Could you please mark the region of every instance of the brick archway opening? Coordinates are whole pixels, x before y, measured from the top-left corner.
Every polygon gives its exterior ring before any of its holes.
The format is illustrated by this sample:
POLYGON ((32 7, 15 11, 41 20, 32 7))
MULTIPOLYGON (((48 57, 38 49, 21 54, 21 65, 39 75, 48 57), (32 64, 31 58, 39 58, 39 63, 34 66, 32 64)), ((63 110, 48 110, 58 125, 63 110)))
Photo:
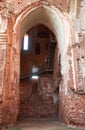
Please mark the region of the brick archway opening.
MULTIPOLYGON (((58 57, 57 60, 58 58, 57 62, 55 58, 54 65, 55 63, 54 73, 55 71, 54 81, 53 83, 56 88, 57 85, 60 90, 59 86, 61 83, 60 84, 60 79, 58 80, 57 81, 58 77, 58 76, 65 77, 65 78, 68 77, 69 70, 67 69, 68 63, 66 62, 68 62, 66 57, 67 53, 67 49, 69 45, 70 41, 69 36, 70 38, 70 30, 68 21, 64 15, 63 17, 63 15, 59 10, 52 7, 49 8, 49 6, 41 5, 37 6, 39 7, 33 7, 33 9, 31 9, 31 11, 26 10, 22 12, 18 19, 20 23, 18 24, 17 28, 20 33, 18 34, 17 35, 17 39, 20 41, 16 41, 20 43, 24 34, 30 29, 34 26, 40 23, 41 24, 45 25, 46 26, 54 33, 55 37, 57 40, 58 53, 58 57), (56 75, 58 74, 56 70, 57 70, 56 64, 60 64, 61 68, 60 73, 60 75, 56 75), (41 13, 42 15, 39 14, 41 13)), ((67 88, 66 85, 68 85, 66 82, 67 81, 62 81, 65 82, 65 87, 67 88)), ((65 94, 67 92, 66 88, 65 90, 65 94)), ((57 57, 56 53, 55 52, 56 57, 57 57)), ((63 85, 64 87, 64 82, 63 85)), ((20 47, 19 48, 20 50, 20 47)))
POLYGON ((21 49, 20 67, 20 105, 19 120, 25 118, 29 119, 40 118, 58 118, 58 104, 59 86, 61 77, 60 70, 59 57, 57 40, 56 40, 55 36, 49 28, 44 25, 39 23, 26 32, 22 39, 21 49), (28 37, 28 42, 27 40, 28 46, 27 50, 26 48, 25 50, 24 46, 26 43, 26 41, 24 42, 25 37, 28 37), (57 82, 57 84, 54 84, 54 82, 57 82), (53 61, 57 60, 56 61, 56 62, 53 61))
MULTIPOLYGON (((10 27, 10 33, 13 33, 13 37, 12 42, 13 42, 12 47, 10 51, 10 54, 12 58, 10 59, 11 69, 10 66, 6 66, 9 68, 8 70, 5 70, 10 73, 10 79, 7 85, 6 83, 6 87, 7 86, 4 91, 4 92, 6 96, 4 98, 4 117, 5 122, 15 122, 17 119, 19 113, 20 97, 19 92, 20 88, 19 84, 20 74, 20 49, 21 45, 20 45, 22 38, 27 31, 36 25, 40 24, 39 23, 44 25, 50 29, 55 36, 56 40, 57 38, 58 52, 59 62, 58 62, 60 65, 61 66, 60 73, 62 76, 62 82, 60 82, 59 92, 62 91, 63 91, 65 95, 67 92, 69 76, 70 70, 69 72, 69 68, 71 68, 69 64, 69 57, 71 61, 71 59, 70 55, 68 56, 67 53, 69 45, 71 41, 70 31, 70 27, 68 17, 62 14, 57 8, 55 10, 55 7, 49 5, 45 5, 41 3, 39 4, 34 4, 33 6, 29 6, 26 8, 19 14, 18 15, 12 29, 10 27), (5 118, 5 114, 6 112, 7 116, 5 118), (9 89, 10 87, 8 86, 11 86, 11 89, 9 89), (8 108, 5 107, 8 105, 8 108), (68 59, 66 58, 68 57, 68 59), (67 78, 67 82, 66 80, 67 78), (10 99, 10 103, 9 101, 10 99), (8 111, 10 112, 7 112, 8 111), (13 117, 15 118, 12 118, 13 117)), ((56 87, 58 83, 56 79, 57 79, 56 70, 56 58, 54 62, 55 66, 55 80, 54 84, 56 87)), ((9 56, 9 48, 8 50, 8 58, 9 56)), ((7 74, 6 80, 8 80, 8 76, 7 74)), ((9 25, 11 22, 12 21, 9 21, 9 25)), ((9 47, 10 49, 10 44, 9 47)), ((56 52, 56 50, 54 51, 56 52)), ((54 54, 56 55, 56 53, 54 54)))

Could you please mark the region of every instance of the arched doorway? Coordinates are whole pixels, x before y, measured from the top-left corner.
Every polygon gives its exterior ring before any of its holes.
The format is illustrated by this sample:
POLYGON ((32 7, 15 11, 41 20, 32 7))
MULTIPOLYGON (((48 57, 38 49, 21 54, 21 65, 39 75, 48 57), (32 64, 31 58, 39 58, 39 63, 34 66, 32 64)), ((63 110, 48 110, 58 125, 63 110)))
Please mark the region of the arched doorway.
MULTIPOLYGON (((61 68, 60 72, 63 77, 63 86, 65 85, 65 90, 64 87, 63 88, 63 92, 64 90, 66 94, 67 93, 68 83, 67 84, 68 80, 69 80, 68 78, 69 68, 68 66, 70 65, 68 63, 70 56, 68 56, 69 58, 67 59, 67 53, 70 41, 69 36, 70 38, 70 29, 68 21, 61 13, 61 12, 58 11, 60 10, 55 10, 52 8, 47 7, 49 6, 40 6, 36 8, 32 8, 34 9, 28 12, 25 12, 24 17, 21 16, 23 16, 23 12, 20 17, 21 17, 21 22, 19 30, 20 32, 19 38, 20 37, 19 41, 21 41, 22 38, 25 32, 26 32, 31 28, 36 25, 40 23, 43 24, 49 28, 54 33, 58 43, 58 55, 61 68), (42 15, 39 15, 40 11, 42 15), (68 79, 66 82, 65 78, 66 79, 68 79)), ((58 83, 56 79, 57 79, 57 74, 56 74, 57 72, 55 72, 55 78, 54 84, 56 87, 58 83)), ((56 61, 57 63, 56 58, 54 62, 55 66, 55 71, 56 71, 56 61)))
POLYGON ((54 34, 53 34, 51 30, 44 25, 42 24, 38 24, 27 31, 23 38, 22 42, 20 64, 20 112, 19 117, 22 118, 58 118, 58 93, 61 76, 60 73, 60 67, 59 62, 57 41, 54 34), (25 37, 26 39, 28 35, 27 45, 28 43, 28 48, 24 48, 25 43, 26 45, 25 37), (57 84, 55 85, 54 86, 55 78, 56 77, 57 84), (54 61, 56 60, 56 62, 54 65, 54 61), (57 69, 56 67, 57 65, 57 69))
MULTIPOLYGON (((7 109, 11 110, 10 114, 9 112, 7 118, 11 119, 11 118, 14 113, 14 120, 16 120, 19 112, 19 89, 20 69, 20 45, 23 35, 31 28, 36 25, 40 23, 48 27, 54 34, 57 40, 59 57, 59 64, 61 65, 61 69, 60 72, 62 76, 62 80, 59 91, 63 91, 65 95, 66 93, 67 95, 68 81, 70 80, 69 77, 69 73, 70 73, 69 69, 73 70, 72 66, 70 66, 71 61, 73 66, 74 64, 72 58, 72 56, 68 54, 69 45, 72 41, 71 40, 70 27, 69 22, 69 18, 61 13, 58 9, 56 9, 52 6, 45 5, 41 3, 36 6, 35 3, 33 6, 29 6, 20 13, 15 19, 10 19, 9 22, 10 25, 11 21, 11 20, 15 20, 11 25, 13 28, 10 27, 10 31, 9 32, 13 34, 12 37, 9 37, 10 41, 12 41, 12 48, 10 45, 11 50, 10 51, 10 56, 11 54, 12 58, 8 60, 10 60, 11 68, 9 65, 6 71, 10 73, 10 76, 8 84, 4 92, 6 96, 4 98, 4 102, 6 99, 8 95, 8 97, 7 101, 10 99, 9 108, 7 109), (10 90, 11 95, 10 93, 9 95, 8 91, 10 89, 6 89, 10 86, 12 86, 10 90), (70 58, 70 62, 69 64, 69 60, 70 58), (13 98, 10 98, 11 96, 13 98), (16 114, 15 112, 16 109, 16 114), (40 14, 41 12, 41 16, 40 14)), ((57 85, 56 74, 55 72, 55 83, 54 81, 55 86, 57 85)), ((55 71, 56 69, 56 58, 54 62, 55 66, 55 71)), ((8 73, 6 76, 6 80, 8 80, 8 73)), ((8 51, 8 58, 9 56, 9 48, 8 51)), ((71 50, 69 52, 72 53, 71 50)), ((74 84, 70 84, 73 85, 74 87, 74 84)), ((56 50, 55 51, 56 53, 56 50)))

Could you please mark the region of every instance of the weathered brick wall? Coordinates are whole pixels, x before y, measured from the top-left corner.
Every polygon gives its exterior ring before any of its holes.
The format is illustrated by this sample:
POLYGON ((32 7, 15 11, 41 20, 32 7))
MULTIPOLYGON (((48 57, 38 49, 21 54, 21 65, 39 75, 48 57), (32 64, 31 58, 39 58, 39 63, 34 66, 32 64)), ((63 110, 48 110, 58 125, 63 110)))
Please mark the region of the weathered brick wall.
POLYGON ((82 126, 85 122, 84 123, 85 119, 85 95, 79 95, 76 93, 72 93, 74 92, 69 93, 66 95, 65 95, 61 92, 60 91, 59 98, 59 116, 61 120, 62 118, 62 122, 63 120, 66 124, 71 125, 69 124, 73 125, 77 125, 78 127, 78 125, 82 126))
POLYGON ((82 91, 83 94, 85 91, 84 85, 85 79, 85 68, 84 66, 85 60, 84 56, 85 58, 85 44, 84 46, 85 40, 85 23, 84 25, 85 18, 85 14, 84 16, 85 10, 85 1, 83 0, 84 1, 79 0, 77 3, 77 5, 75 8, 74 7, 75 13, 74 13, 72 8, 71 14, 72 12, 72 17, 75 30, 75 41, 76 39, 75 43, 75 47, 73 47, 74 57, 75 70, 76 86, 76 90, 78 91, 82 91))
MULTIPOLYGON (((83 96, 80 95, 76 88, 81 89, 82 86, 83 90, 83 94, 82 92, 83 95, 85 91, 84 85, 85 79, 85 69, 84 65, 85 61, 84 54, 85 45, 84 47, 85 37, 85 23, 84 25, 85 17, 85 2, 84 0, 81 2, 79 1, 77 6, 75 6, 74 0, 69 2, 70 1, 58 0, 48 0, 49 3, 45 2, 38 2, 37 0, 33 1, 28 0, 22 1, 17 1, 17 0, 12 3, 13 2, 4 3, 7 5, 3 6, 1 1, 0 6, 0 10, 2 10, 0 13, 0 32, 2 33, 7 31, 8 37, 7 50, 6 57, 5 80, 1 81, 0 85, 1 84, 5 83, 4 87, 3 116, 3 122, 15 122, 17 117, 19 107, 18 102, 19 104, 19 87, 18 89, 19 79, 19 51, 20 47, 18 43, 20 42, 20 38, 19 33, 21 33, 16 31, 20 28, 21 28, 22 19, 25 19, 24 16, 30 10, 38 7, 42 5, 48 6, 50 4, 56 7, 60 10, 62 10, 62 13, 57 12, 57 19, 59 23, 56 27, 56 23, 52 21, 49 25, 55 24, 55 27, 52 28, 61 29, 57 27, 61 27, 65 31, 58 30, 56 34, 56 37, 58 32, 58 36, 59 42, 60 44, 62 42, 61 46, 59 43, 58 45, 60 48, 62 54, 61 57, 61 64, 62 76, 62 80, 60 88, 61 91, 62 89, 62 93, 60 92, 60 116, 66 123, 79 124, 81 125, 84 124, 85 117, 84 116, 85 111, 84 106, 85 102, 83 96), (71 16, 69 17, 73 20, 74 28, 75 31, 76 29, 79 40, 79 42, 77 38, 76 43, 80 44, 80 48, 76 48, 75 40, 74 31, 71 32, 71 35, 69 35, 69 27, 65 26, 69 24, 70 28, 70 30, 72 30, 73 27, 71 21, 68 22, 68 24, 67 23, 65 15, 71 16), (68 41, 71 46, 68 48, 69 52, 71 52, 71 55, 67 54, 67 41, 68 41), (13 30, 14 24, 18 24, 17 29, 13 30), (17 16, 21 13, 24 12, 21 18, 19 16, 17 20, 17 16), (67 14, 64 12, 68 12, 69 8, 71 13, 67 14), (72 4, 74 8, 69 7, 70 3, 72 4), (73 43, 75 45, 74 49, 71 48, 73 43), (63 37, 62 32, 64 32, 65 36, 64 39, 63 37), (69 42, 67 36, 66 34, 67 32, 69 36, 69 42), (23 10, 28 6, 27 10, 23 10), (77 10, 77 14, 76 11, 76 7, 78 7, 77 10), (11 18, 13 19, 10 19, 10 15, 11 13, 11 18), (78 51, 79 53, 78 57, 77 58, 78 51), (71 106, 67 104, 71 104, 73 106, 71 106), (63 42, 62 38, 65 40, 63 42), (79 104, 77 105, 75 107, 75 104, 79 104), (8 27, 7 24, 7 20, 8 22, 8 27), (16 23, 14 23, 15 21, 16 19, 16 23), (62 56, 66 53, 66 55, 62 56), (71 89, 69 89, 69 85, 71 89), (65 103, 65 107, 63 107, 64 105, 65 103), (34 4, 30 3, 33 2, 34 4), (59 16, 60 19, 58 19, 59 16), (74 4, 71 3, 73 2, 74 4), (78 64, 76 63, 79 62, 78 64), (70 76, 71 73, 71 78, 70 76), (78 84, 79 86, 76 85, 78 84)), ((2 49, 0 55, 1 55, 0 59, 4 59, 3 58, 2 51, 2 49)), ((0 73, 3 78, 4 68, 2 73, 2 70, 0 73)), ((0 104, 1 112, 2 114, 2 107, 0 104)), ((2 96, 2 91, 3 89, 0 89, 1 94, 2 96)), ((3 85, 0 86, 1 87, 3 88, 3 85)), ((52 17, 51 21, 54 18, 52 17)), ((0 46, 2 46, 1 43, 0 46)), ((0 40, 2 39, 1 37, 0 40)), ((5 55, 5 50, 4 53, 5 55)), ((0 120, 1 122, 1 117, 0 120)), ((1 61, 2 64, 2 60, 1 61)))
POLYGON ((14 1, 14 6, 15 4, 14 8, 15 12, 17 12, 21 10, 22 10, 23 7, 27 6, 27 2, 29 6, 30 5, 33 3, 38 2, 40 1, 41 2, 47 3, 45 4, 50 3, 48 4, 53 5, 63 11, 64 11, 68 12, 70 8, 70 4, 69 0, 42 0, 44 1, 38 0, 27 0, 21 1, 23 0, 16 0, 18 1, 14 1))
POLYGON ((3 105, 2 111, 3 115, 2 116, 2 122, 7 124, 11 124, 15 123, 17 115, 18 115, 19 105, 19 91, 18 84, 19 86, 19 81, 18 77, 19 79, 18 73, 15 72, 19 70, 18 69, 15 61, 16 60, 16 54, 17 55, 12 43, 13 37, 13 22, 11 18, 9 18, 8 22, 7 39, 6 54, 5 59, 6 57, 5 68, 4 79, 3 84, 4 82, 3 98, 3 102, 1 103, 3 103, 2 107, 3 105), (12 53, 13 55, 14 53, 15 57, 12 57, 12 53))

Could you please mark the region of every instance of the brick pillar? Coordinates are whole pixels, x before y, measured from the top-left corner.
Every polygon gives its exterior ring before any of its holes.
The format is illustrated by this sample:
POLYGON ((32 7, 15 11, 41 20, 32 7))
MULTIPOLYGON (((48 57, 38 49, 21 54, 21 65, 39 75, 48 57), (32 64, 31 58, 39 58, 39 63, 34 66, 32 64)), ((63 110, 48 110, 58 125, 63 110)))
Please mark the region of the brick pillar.
POLYGON ((13 19, 10 17, 8 20, 8 31, 7 29, 8 39, 7 47, 6 56, 6 65, 5 78, 4 83, 5 81, 4 92, 3 107, 3 123, 5 124, 9 124, 13 123, 11 124, 15 123, 17 118, 19 106, 19 93, 18 88, 19 90, 18 85, 19 85, 18 76, 18 70, 14 70, 18 68, 17 67, 15 60, 16 62, 16 57, 19 60, 17 57, 17 53, 15 48, 12 46, 14 46, 13 43, 13 19))

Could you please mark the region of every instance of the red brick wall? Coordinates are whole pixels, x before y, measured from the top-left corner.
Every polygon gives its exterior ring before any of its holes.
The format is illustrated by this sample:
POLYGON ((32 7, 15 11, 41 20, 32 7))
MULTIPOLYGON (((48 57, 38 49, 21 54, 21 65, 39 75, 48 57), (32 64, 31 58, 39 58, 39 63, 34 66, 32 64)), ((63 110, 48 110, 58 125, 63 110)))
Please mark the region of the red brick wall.
POLYGON ((17 51, 15 49, 14 44, 12 44, 13 40, 13 19, 10 17, 8 21, 8 28, 7 33, 8 35, 7 40, 6 55, 5 71, 4 78, 4 83, 3 98, 3 110, 2 108, 3 112, 2 110, 3 115, 2 116, 2 120, 3 124, 11 124, 15 123, 18 113, 19 107, 19 87, 18 89, 19 83, 19 77, 18 73, 19 75, 19 70, 15 61, 16 60, 18 60, 15 58, 18 58, 19 61, 18 54, 17 56, 17 51), (12 54, 14 55, 16 56, 12 56, 12 54))
POLYGON ((85 96, 83 95, 79 95, 76 93, 69 93, 66 95, 61 92, 60 91, 59 98, 59 113, 60 119, 63 119, 61 120, 65 122, 65 123, 69 125, 71 124, 74 125, 78 125, 76 126, 80 125, 80 126, 84 124, 85 122, 84 123, 85 119, 85 96))
MULTIPOLYGON (((46 5, 47 3, 51 5, 53 5, 63 11, 68 11, 70 8, 70 2, 67 0, 43 0, 43 1, 46 5)), ((22 9, 24 5, 25 6, 26 6, 26 2, 25 1, 19 2, 19 3, 18 5, 18 1, 14 1, 15 5, 15 10, 18 11, 22 9)), ((38 4, 37 0, 28 0, 28 1, 31 6, 31 3, 36 2, 36 6, 38 4)), ((43 2, 41 1, 40 1, 41 3, 43 2)))
MULTIPOLYGON (((33 4, 31 4, 31 0, 28 0, 30 3, 24 12, 24 10, 28 3, 22 4, 22 1, 19 7, 17 1, 14 2, 17 3, 17 9, 16 6, 14 7, 18 14, 11 14, 12 17, 8 19, 8 23, 7 23, 8 27, 7 30, 8 38, 6 54, 6 62, 5 75, 5 79, 1 84, 5 83, 4 86, 3 106, 3 110, 2 108, 2 104, 0 104, 0 113, 3 114, 0 118, 0 121, 2 121, 2 116, 3 118, 3 122, 6 123, 11 123, 15 122, 18 114, 19 104, 19 87, 18 89, 19 81, 19 53, 20 51, 19 44, 18 44, 20 40, 19 33, 20 33, 18 29, 21 27, 22 19, 27 18, 23 16, 27 15, 29 10, 42 5, 42 2, 37 2, 33 4), (14 24, 14 23, 17 18, 17 20, 16 24, 17 24, 17 29, 13 30, 14 24), (18 21, 17 17, 20 13, 22 13, 22 16, 20 19, 20 21, 18 21), (20 11, 22 11, 21 12, 17 12, 20 11)), ((78 82, 74 79, 69 79, 70 80, 67 84, 67 80, 63 75, 64 79, 63 86, 60 87, 60 88, 63 92, 60 91, 59 102, 60 109, 59 107, 60 113, 59 111, 61 119, 63 118, 64 119, 62 120, 68 124, 70 124, 68 123, 80 125, 85 124, 85 98, 83 94, 82 95, 78 94, 74 91, 74 93, 68 88, 67 87, 71 86, 72 90, 74 86, 73 81, 77 82, 75 87, 77 87, 77 83, 78 85, 80 81, 78 82), (66 88, 66 92, 65 94, 65 90, 66 88)), ((21 85, 21 103, 24 104, 20 109, 20 115, 21 115, 25 116, 28 111, 28 108, 27 103, 29 99, 28 96, 30 94, 26 93, 31 91, 26 91, 31 87, 26 85, 26 88, 22 87, 24 85, 21 85), (25 109, 25 114, 23 114, 24 112, 25 109), (25 103, 24 101, 25 98, 25 103)), ((66 11, 66 13, 69 9, 69 1, 67 0, 46 0, 50 3, 46 3, 44 2, 45 5, 53 5, 59 9, 59 10, 66 11)), ((41 90, 41 95, 35 102, 34 98, 39 96, 35 84, 32 92, 33 96, 31 96, 30 102, 30 106, 33 108, 38 105, 39 105, 38 102, 40 103, 39 99, 42 98, 43 100, 44 103, 43 94, 43 90, 42 92, 41 90), (35 96, 36 92, 38 94, 35 96), (31 103, 32 101, 33 103, 32 105, 31 103)), ((45 98, 46 103, 49 103, 49 106, 52 106, 50 105, 51 103, 53 108, 51 108, 49 107, 51 113, 53 117, 56 112, 55 109, 53 102, 53 92, 55 91, 50 91, 51 96, 46 96, 46 99, 45 98), (47 99, 51 98, 52 99, 48 100, 47 99), (50 101, 52 102, 48 102, 49 101, 50 101)), ((70 62, 72 61, 69 61, 67 71, 69 67, 70 67, 68 76, 71 78, 72 78, 73 77, 72 68, 73 63, 70 62), (71 73, 71 77, 70 76, 71 73)), ((29 108, 31 109, 29 111, 33 110, 33 111, 32 115, 27 115, 30 116, 34 117, 37 115, 35 111, 34 113, 34 109, 29 108)), ((70 40, 72 43, 73 41, 74 34, 72 30, 70 40)), ((64 20, 62 16, 60 13, 59 16, 62 20, 61 19, 62 23, 65 22, 66 16, 64 20)), ((75 64, 74 69, 76 76, 74 77, 76 77, 78 72, 77 71, 76 64, 74 63, 75 64)), ((46 83, 48 83, 48 79, 46 79, 45 84, 41 85, 41 89, 42 91, 43 85, 45 88, 46 83)), ((73 52, 73 59, 74 57, 73 61, 76 61, 76 56, 74 53, 76 53, 76 51, 73 52)), ((70 29, 73 28, 72 23, 69 22, 70 29)), ((3 30, 4 28, 3 23, 1 24, 0 22, 1 29, 3 30)), ((44 116, 48 116, 49 114, 45 115, 45 109, 43 109, 44 116)), ((40 106, 36 108, 36 112, 37 111, 39 107, 41 109, 40 106)), ((42 114, 41 110, 39 116, 43 115, 42 114)), ((65 27, 63 23, 61 27, 65 27)), ((44 79, 42 79, 42 80, 44 84, 44 79)), ((51 86, 52 88, 53 86, 50 82, 51 86)), ((2 8, 3 7, 0 7, 0 11, 2 8)), ((82 75, 81 76, 79 79, 80 80, 81 79, 82 75)), ((6 18, 5 22, 7 22, 7 20, 6 18)), ((66 57, 67 56, 66 58, 68 58, 67 53, 66 57)), ((80 10, 80 8, 77 9, 79 9, 78 13, 80 10)), ((6 12, 3 13, 7 13, 7 11, 5 10, 6 12)), ((55 68, 55 69, 57 73, 56 67, 55 68)), ((56 79, 56 76, 53 77, 56 79)), ((64 16, 66 15, 64 12, 64 16)), ((63 69, 63 65, 62 63, 62 67, 63 69)), ((48 112, 48 108, 46 109, 48 112)), ((71 59, 71 55, 70 58, 68 59, 71 59)), ((81 20, 80 20, 81 22, 83 21, 81 20)), ((4 58, 2 57, 1 57, 2 59, 4 58)), ((53 74, 56 75, 56 73, 53 74)), ((84 72, 83 75, 85 75, 84 72)), ((45 106, 46 107, 44 104, 43 107, 45 106)), ((85 35, 84 38, 85 40, 85 35)), ((81 42, 82 43, 83 39, 81 42)), ((64 40, 63 43, 65 42, 64 40)), ((81 87, 80 85, 79 88, 81 87)), ((44 95, 46 94, 45 92, 44 95)), ((56 66, 56 62, 55 65, 56 66)))

